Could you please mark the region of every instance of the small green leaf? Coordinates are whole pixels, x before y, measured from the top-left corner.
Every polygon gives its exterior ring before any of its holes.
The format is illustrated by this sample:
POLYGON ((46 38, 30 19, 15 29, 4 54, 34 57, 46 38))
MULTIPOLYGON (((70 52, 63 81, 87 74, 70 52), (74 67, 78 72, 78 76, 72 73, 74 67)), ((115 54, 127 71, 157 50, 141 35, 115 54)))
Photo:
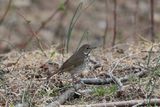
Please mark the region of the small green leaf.
POLYGON ((158 67, 158 69, 154 71, 155 76, 160 76, 160 69, 158 67))
POLYGON ((11 107, 15 107, 13 103, 12 103, 8 106, 11 107))
POLYGON ((61 3, 58 8, 58 10, 63 11, 65 10, 65 6, 64 3, 61 3))
POLYGON ((117 86, 115 85, 113 85, 109 87, 105 87, 99 86, 101 87, 95 87, 93 93, 93 95, 100 96, 108 95, 112 95, 116 92, 117 88, 117 86))
POLYGON ((54 56, 56 52, 55 51, 51 52, 50 58, 51 57, 53 57, 54 56))

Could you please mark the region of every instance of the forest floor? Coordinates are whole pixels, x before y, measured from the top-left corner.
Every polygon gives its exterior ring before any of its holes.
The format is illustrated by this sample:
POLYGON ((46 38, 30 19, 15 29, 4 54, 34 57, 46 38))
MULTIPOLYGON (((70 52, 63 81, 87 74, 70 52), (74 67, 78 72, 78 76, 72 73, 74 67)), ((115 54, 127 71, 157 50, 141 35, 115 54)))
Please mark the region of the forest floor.
MULTIPOLYGON (((130 44, 120 44, 111 49, 106 49, 98 48, 92 52, 91 57, 95 62, 101 65, 89 72, 84 73, 83 77, 76 78, 82 81, 85 79, 89 79, 89 78, 106 80, 107 79, 112 79, 111 72, 116 79, 116 81, 120 80, 120 84, 115 82, 105 83, 99 83, 99 85, 93 84, 88 84, 84 82, 83 86, 76 90, 76 93, 80 93, 64 101, 63 105, 86 105, 91 104, 113 102, 117 101, 138 100, 145 99, 160 98, 160 77, 159 79, 160 73, 159 65, 160 63, 160 44, 154 44, 145 41, 141 41, 138 45, 130 44), (128 78, 124 81, 121 79, 126 77, 128 78), (142 71, 143 75, 139 75, 142 71), (119 91, 121 87, 122 91, 119 91)), ((47 84, 46 78, 49 74, 54 72, 71 54, 59 54, 54 47, 49 50, 43 51, 37 50, 29 52, 21 52, 13 51, 7 54, 1 55, 0 86, 0 106, 9 106, 14 105, 23 104, 35 106, 43 106, 55 101, 69 89, 73 86, 72 81, 69 74, 65 73, 62 75, 55 75, 47 84)))

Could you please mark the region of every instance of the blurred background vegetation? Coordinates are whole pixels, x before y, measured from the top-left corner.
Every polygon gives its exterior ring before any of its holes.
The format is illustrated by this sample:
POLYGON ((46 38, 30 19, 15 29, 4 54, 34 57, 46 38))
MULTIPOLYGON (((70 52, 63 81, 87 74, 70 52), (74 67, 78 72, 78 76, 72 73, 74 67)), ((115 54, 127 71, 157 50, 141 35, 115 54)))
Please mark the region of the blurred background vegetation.
POLYGON ((70 52, 76 49, 80 43, 87 43, 94 44, 105 47, 110 47, 116 44, 125 43, 135 43, 138 41, 159 41, 160 15, 160 6, 159 8, 160 0, 0 0, 0 53, 5 53, 10 51, 14 49, 19 50, 48 49, 54 46, 59 50, 63 50, 68 45, 70 52))

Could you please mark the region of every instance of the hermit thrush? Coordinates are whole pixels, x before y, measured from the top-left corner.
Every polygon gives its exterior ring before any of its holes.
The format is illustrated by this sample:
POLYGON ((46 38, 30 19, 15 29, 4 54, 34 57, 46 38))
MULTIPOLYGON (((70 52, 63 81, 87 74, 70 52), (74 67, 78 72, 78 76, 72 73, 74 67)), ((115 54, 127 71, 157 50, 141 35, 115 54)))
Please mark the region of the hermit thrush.
POLYGON ((78 51, 77 51, 69 58, 65 61, 62 65, 52 76, 55 74, 59 74, 65 72, 69 72, 71 75, 74 80, 74 74, 78 74, 80 73, 88 67, 89 65, 88 66, 89 60, 89 52, 90 54, 91 50, 97 48, 95 47, 94 47, 88 44, 84 44, 84 45, 80 47, 78 51))

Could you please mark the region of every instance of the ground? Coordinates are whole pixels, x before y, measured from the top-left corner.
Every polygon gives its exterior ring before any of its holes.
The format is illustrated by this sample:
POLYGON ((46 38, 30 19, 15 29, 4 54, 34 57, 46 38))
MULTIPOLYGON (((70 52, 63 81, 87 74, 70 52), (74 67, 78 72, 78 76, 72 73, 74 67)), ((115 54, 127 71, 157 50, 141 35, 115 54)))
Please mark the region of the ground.
MULTIPOLYGON (((65 105, 70 104, 74 105, 77 104, 90 104, 106 102, 119 101, 139 99, 152 98, 159 98, 160 94, 159 95, 160 87, 160 83, 159 74, 160 76, 159 67, 159 44, 153 44, 146 42, 140 43, 136 46, 132 44, 121 44, 117 45, 114 49, 106 49, 98 48, 91 54, 91 58, 95 60, 102 65, 99 68, 95 69, 84 76, 83 78, 99 78, 104 79, 109 77, 107 76, 110 71, 113 70, 113 75, 120 79, 125 76, 129 76, 128 81, 124 82, 123 85, 124 89, 122 93, 118 95, 118 88, 117 84, 112 83, 104 85, 87 85, 87 84, 77 91, 83 93, 79 96, 68 100, 64 103, 65 105), (144 70, 150 71, 146 73, 145 76, 139 77, 133 74, 144 70), (125 50, 122 48, 125 47, 125 50)), ((1 106, 10 105, 15 105, 24 102, 33 106, 41 106, 49 103, 55 100, 68 89, 72 86, 72 82, 68 73, 65 73, 60 75, 56 75, 52 78, 51 78, 49 83, 47 83, 46 76, 55 71, 71 54, 66 54, 62 55, 58 53, 56 49, 52 48, 43 52, 39 50, 28 52, 20 52, 14 51, 10 53, 1 56, 1 71, 0 94, 1 94, 0 103, 1 106)), ((80 79, 83 77, 77 77, 80 79)))

